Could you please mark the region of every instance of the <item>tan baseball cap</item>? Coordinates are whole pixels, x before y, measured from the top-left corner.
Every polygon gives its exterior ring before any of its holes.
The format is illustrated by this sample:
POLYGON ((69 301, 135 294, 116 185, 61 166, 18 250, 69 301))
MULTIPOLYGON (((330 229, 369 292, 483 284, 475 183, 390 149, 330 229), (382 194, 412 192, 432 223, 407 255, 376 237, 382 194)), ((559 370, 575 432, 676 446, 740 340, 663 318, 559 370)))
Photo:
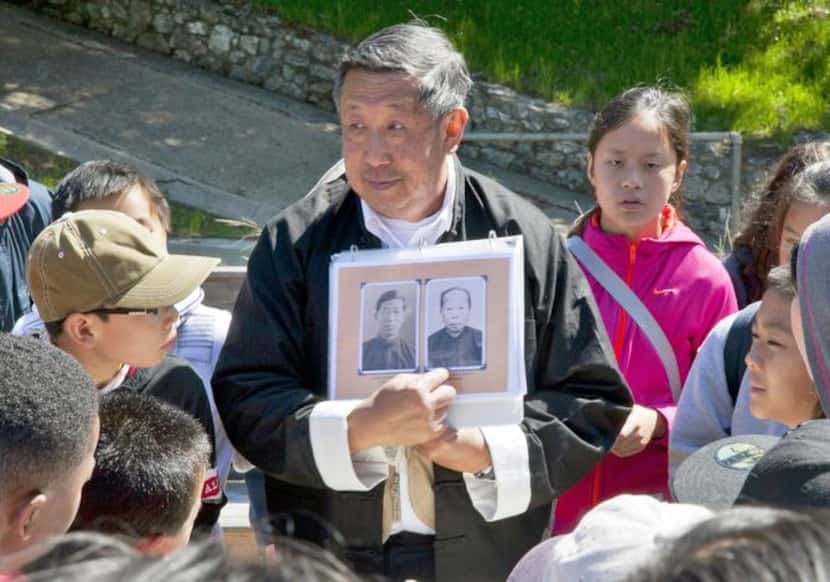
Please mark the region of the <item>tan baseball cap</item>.
POLYGON ((203 282, 219 262, 217 258, 168 254, 166 248, 155 240, 146 228, 123 213, 103 210, 90 210, 67 214, 44 229, 32 244, 27 263, 27 279, 30 292, 44 322, 60 321, 72 314, 107 308, 149 309, 174 305, 186 297, 203 282))

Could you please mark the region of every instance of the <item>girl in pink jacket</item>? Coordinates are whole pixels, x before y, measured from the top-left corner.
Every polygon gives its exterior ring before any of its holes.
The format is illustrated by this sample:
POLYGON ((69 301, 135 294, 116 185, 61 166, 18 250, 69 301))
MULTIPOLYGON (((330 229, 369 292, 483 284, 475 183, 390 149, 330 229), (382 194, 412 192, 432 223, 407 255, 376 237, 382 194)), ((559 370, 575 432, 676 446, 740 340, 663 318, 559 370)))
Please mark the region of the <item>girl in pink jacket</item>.
MULTIPOLYGON (((613 100, 595 117, 589 140, 588 176, 596 195, 597 207, 579 219, 571 234, 580 237, 638 298, 656 321, 668 341, 676 361, 674 386, 681 386, 699 346, 715 323, 738 308, 729 276, 718 259, 709 252, 700 238, 682 222, 668 199, 679 191, 687 167, 690 108, 683 96, 652 87, 632 88, 613 100)), ((599 502, 621 493, 641 493, 658 495, 669 500, 667 469, 668 438, 676 406, 670 376, 654 345, 640 326, 581 262, 599 307, 620 368, 634 396, 635 404, 611 451, 595 469, 557 499, 554 527, 555 534, 569 532, 584 513, 599 502)))

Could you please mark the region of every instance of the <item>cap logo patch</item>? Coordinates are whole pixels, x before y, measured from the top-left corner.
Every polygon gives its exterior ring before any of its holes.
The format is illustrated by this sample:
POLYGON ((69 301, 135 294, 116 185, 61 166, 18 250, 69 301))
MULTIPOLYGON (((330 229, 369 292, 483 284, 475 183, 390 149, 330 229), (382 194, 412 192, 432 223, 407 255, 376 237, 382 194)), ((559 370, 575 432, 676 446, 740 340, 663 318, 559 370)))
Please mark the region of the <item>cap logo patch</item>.
POLYGON ((8 183, 4 182, 0 184, 0 196, 8 196, 20 194, 20 190, 17 184, 13 183, 8 183))
POLYGON ((215 468, 208 468, 203 484, 201 496, 202 501, 211 501, 219 499, 221 496, 221 486, 215 468))
POLYGON ((720 447, 714 453, 714 458, 718 465, 731 469, 743 471, 751 469, 765 453, 765 449, 753 444, 745 443, 731 443, 720 447))

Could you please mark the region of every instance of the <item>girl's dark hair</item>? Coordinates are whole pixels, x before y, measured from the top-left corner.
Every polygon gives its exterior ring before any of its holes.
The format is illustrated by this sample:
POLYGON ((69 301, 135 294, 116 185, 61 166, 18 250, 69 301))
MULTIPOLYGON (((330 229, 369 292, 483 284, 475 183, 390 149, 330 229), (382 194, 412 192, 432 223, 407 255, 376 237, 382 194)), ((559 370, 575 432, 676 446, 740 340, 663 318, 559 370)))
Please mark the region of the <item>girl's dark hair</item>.
POLYGON ((691 120, 691 108, 685 96, 679 92, 666 90, 656 87, 647 86, 628 89, 608 103, 593 119, 588 140, 588 148, 593 157, 600 141, 608 133, 623 126, 636 116, 646 113, 654 116, 665 129, 678 161, 689 160, 689 135, 691 120))
MULTIPOLYGON (((650 86, 630 88, 610 101, 603 109, 594 116, 591 126, 587 146, 593 159, 599 143, 606 134, 621 127, 639 115, 644 114, 652 115, 662 126, 676 155, 678 163, 689 159, 689 134, 692 114, 689 103, 683 93, 650 86)), ((584 229, 585 221, 591 213, 589 212, 578 218, 570 232, 580 235, 584 229)), ((681 201, 680 190, 672 194, 672 203, 679 207, 681 201)))
POLYGON ((809 165, 788 184, 787 189, 792 202, 798 202, 823 205, 830 203, 830 159, 816 162, 809 165))
POLYGON ((757 276, 761 283, 760 287, 747 298, 748 302, 758 301, 766 286, 767 274, 777 263, 777 255, 783 228, 783 221, 793 199, 794 192, 790 187, 794 178, 810 165, 825 160, 830 160, 830 142, 810 142, 794 146, 780 159, 772 175, 762 188, 752 194, 746 204, 741 226, 733 242, 733 248, 745 247, 752 252, 752 261, 744 270, 749 277, 757 276))

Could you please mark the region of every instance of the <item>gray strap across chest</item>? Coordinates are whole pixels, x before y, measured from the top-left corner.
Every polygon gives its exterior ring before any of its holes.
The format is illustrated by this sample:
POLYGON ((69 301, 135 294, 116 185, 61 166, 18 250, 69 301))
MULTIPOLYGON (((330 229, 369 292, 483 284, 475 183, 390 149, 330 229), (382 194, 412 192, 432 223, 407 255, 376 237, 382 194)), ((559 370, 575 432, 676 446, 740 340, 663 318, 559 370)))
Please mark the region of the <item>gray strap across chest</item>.
POLYGON ((590 247, 581 237, 573 236, 567 239, 567 246, 569 250, 631 317, 648 338, 660 358, 668 378, 675 403, 679 400, 681 388, 680 372, 676 357, 671 345, 664 332, 649 310, 629 287, 590 247))

